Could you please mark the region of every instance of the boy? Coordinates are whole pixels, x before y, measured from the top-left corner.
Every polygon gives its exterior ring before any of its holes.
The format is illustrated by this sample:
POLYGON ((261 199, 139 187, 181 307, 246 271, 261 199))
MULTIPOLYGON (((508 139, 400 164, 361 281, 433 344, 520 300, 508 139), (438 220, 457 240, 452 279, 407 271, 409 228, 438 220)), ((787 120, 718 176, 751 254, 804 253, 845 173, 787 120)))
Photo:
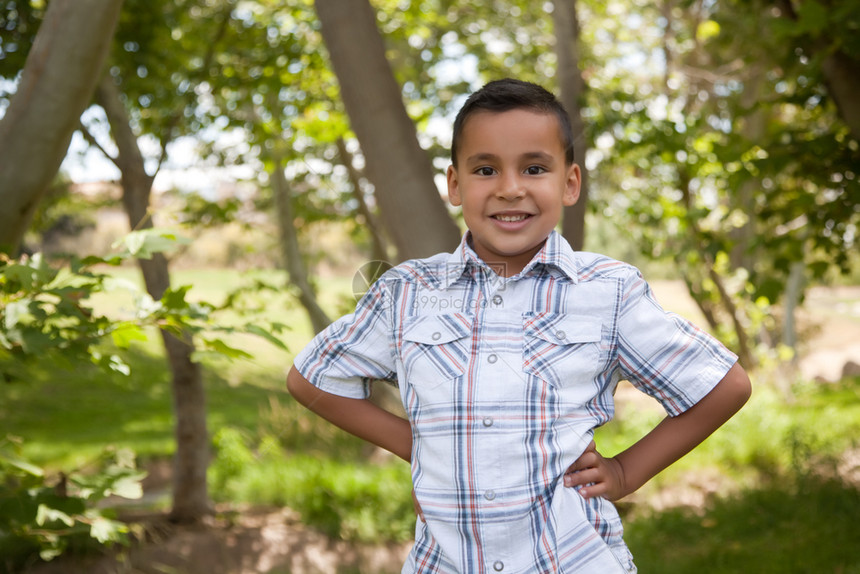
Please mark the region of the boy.
POLYGON ((479 573, 575 572, 600 574, 636 572, 612 501, 631 493, 710 435, 743 405, 751 392, 749 380, 731 352, 686 321, 661 310, 636 269, 596 254, 574 252, 555 230, 565 206, 574 204, 579 196, 580 170, 573 160, 572 134, 565 110, 550 93, 536 85, 513 80, 492 81, 470 97, 456 118, 447 179, 450 203, 461 207, 468 230, 456 252, 404 263, 385 274, 360 301, 355 312, 333 323, 298 355, 286 381, 294 398, 327 420, 411 462, 414 494, 421 513, 414 545, 402 572, 479 573), (602 458, 591 440, 594 429, 613 418, 613 391, 622 378, 659 400, 670 415, 635 445, 613 458, 602 458), (366 400, 371 379, 397 379, 409 421, 387 413, 366 400))

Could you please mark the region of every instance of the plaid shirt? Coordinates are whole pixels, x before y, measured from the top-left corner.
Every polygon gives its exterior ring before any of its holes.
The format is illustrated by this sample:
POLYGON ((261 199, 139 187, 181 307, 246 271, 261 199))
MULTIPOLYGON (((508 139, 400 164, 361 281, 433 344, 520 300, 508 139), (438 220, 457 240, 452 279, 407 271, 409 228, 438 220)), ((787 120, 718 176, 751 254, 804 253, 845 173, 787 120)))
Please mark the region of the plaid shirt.
POLYGON ((614 417, 613 392, 623 378, 659 401, 670 415, 680 414, 705 396, 735 363, 735 355, 684 319, 661 310, 636 268, 600 255, 574 251, 555 231, 523 272, 508 278, 495 273, 468 245, 468 233, 455 253, 406 262, 385 274, 360 301, 354 314, 339 319, 317 337, 296 357, 297 370, 320 389, 346 397, 367 398, 371 379, 397 379, 413 433, 412 478, 425 519, 416 523, 416 540, 402 572, 441 573, 636 572, 613 504, 602 498, 584 500, 575 489, 563 487, 562 475, 590 442, 594 430, 614 417))

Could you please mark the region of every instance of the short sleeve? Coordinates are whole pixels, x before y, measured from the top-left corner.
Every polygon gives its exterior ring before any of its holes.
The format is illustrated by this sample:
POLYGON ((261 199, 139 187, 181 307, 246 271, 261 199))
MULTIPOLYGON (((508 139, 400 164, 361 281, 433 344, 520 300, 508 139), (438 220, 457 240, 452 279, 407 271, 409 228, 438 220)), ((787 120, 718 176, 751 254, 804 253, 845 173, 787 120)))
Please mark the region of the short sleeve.
POLYGON ((623 376, 639 389, 658 400, 670 415, 675 416, 692 407, 715 387, 737 360, 737 356, 710 335, 682 317, 665 311, 655 299, 648 285, 636 269, 632 269, 624 281, 618 319, 618 349, 619 363, 623 376))
POLYGON ((367 398, 370 393, 369 381, 373 379, 390 379, 394 377, 395 367, 393 356, 393 333, 390 300, 384 280, 380 278, 359 302, 354 313, 338 319, 317 335, 296 357, 294 363, 297 370, 311 383, 324 391, 350 398, 367 398))

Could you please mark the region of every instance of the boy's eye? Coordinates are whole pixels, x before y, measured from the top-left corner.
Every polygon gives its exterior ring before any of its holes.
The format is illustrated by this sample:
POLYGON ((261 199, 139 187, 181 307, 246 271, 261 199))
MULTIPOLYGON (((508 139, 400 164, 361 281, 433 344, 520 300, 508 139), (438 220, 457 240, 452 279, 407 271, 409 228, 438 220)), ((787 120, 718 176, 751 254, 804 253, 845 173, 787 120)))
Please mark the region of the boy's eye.
POLYGON ((537 165, 533 165, 526 168, 525 173, 528 175, 539 175, 547 171, 544 167, 537 165))
POLYGON ((493 175, 496 171, 491 167, 487 166, 483 166, 476 169, 475 172, 478 175, 485 176, 489 176, 493 175))

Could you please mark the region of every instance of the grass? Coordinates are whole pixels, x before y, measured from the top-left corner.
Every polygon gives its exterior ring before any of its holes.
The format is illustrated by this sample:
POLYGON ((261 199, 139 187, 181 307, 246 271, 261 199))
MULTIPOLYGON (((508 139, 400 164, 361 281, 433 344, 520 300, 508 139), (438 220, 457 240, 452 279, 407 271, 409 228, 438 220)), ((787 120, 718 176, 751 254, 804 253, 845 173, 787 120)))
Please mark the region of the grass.
MULTIPOLYGON (((838 480, 833 470, 845 452, 860 448, 860 378, 833 385, 798 383, 789 395, 760 379, 749 404, 713 437, 637 493, 640 503, 625 515, 626 537, 642 573, 817 572, 860 573, 858 520, 860 503, 857 487, 838 480), (703 478, 712 481, 703 505, 648 510, 650 498, 670 499, 681 484, 695 487, 703 478)), ((320 420, 293 402, 284 389, 283 377, 293 355, 311 336, 307 318, 288 294, 276 291, 265 296, 267 317, 292 327, 282 335, 290 351, 286 353, 252 338, 236 337, 236 344, 254 353, 254 359, 207 364, 206 375, 208 422, 215 446, 210 481, 215 500, 293 507, 318 528, 331 535, 357 540, 408 539, 412 520, 407 467, 399 461, 368 462, 372 449, 320 420)), ((169 378, 156 337, 123 355, 133 369, 130 377, 107 373, 88 367, 65 371, 45 361, 31 366, 26 381, 4 384, 0 399, 0 418, 4 432, 24 438, 24 455, 54 472, 75 468, 97 457, 106 445, 133 448, 143 460, 168 457, 173 453, 173 420, 169 378)), ((598 445, 607 455, 620 451, 643 434, 662 416, 660 409, 621 400, 618 419, 597 432, 598 445)), ((252 279, 281 280, 275 272, 241 276, 229 271, 208 270, 176 273, 173 284, 194 284, 190 297, 217 301, 229 287, 252 279)), ((325 285, 324 305, 335 316, 351 299, 349 279, 341 279, 325 285)), ((117 292, 96 301, 99 312, 125 314, 131 299, 117 292)), ((119 270, 125 278, 136 280, 135 271, 119 270)))
POLYGON ((758 574, 809 573, 860 573, 860 532, 856 527, 860 509, 860 491, 841 482, 823 478, 807 477, 793 484, 774 484, 715 499, 703 512, 684 507, 645 515, 627 523, 625 537, 641 572, 659 572, 663 574, 685 574, 691 572, 717 574, 734 574, 740 572, 754 572, 758 574))

